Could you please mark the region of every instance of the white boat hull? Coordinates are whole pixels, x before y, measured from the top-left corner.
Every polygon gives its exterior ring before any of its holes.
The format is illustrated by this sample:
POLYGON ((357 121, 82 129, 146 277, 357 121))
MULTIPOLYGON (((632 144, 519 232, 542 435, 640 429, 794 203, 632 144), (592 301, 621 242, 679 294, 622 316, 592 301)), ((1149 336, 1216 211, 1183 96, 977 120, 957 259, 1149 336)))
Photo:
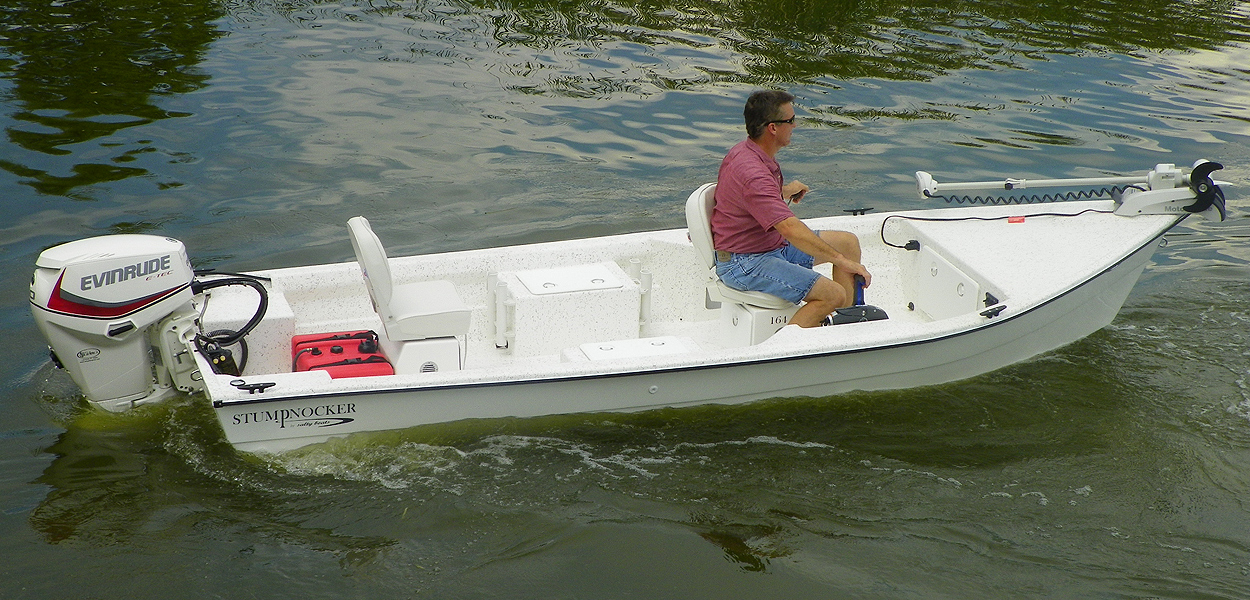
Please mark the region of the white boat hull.
MULTIPOLYGON (((598 412, 620 412, 710 404, 738 404, 766 398, 833 395, 856 390, 897 389, 944 383, 983 374, 1076 341, 1111 323, 1158 245, 1159 237, 1177 221, 1163 218, 1154 232, 1116 261, 1062 293, 1023 310, 977 320, 974 326, 941 332, 933 336, 854 347, 759 358, 744 357, 668 367, 654 364, 618 372, 538 375, 515 379, 411 386, 394 389, 350 390, 280 399, 266 393, 213 402, 228 440, 241 450, 264 452, 282 451, 356 432, 377 431, 464 420, 598 412)), ((777 338, 805 333, 791 328, 778 333, 777 338)), ((853 327, 873 327, 869 322, 853 327)))

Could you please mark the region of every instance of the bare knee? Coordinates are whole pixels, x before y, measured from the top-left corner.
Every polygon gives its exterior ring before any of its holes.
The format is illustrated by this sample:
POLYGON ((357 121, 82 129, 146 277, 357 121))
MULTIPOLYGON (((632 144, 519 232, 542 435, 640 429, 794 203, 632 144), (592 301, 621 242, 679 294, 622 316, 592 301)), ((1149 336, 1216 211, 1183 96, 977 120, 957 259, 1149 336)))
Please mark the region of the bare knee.
POLYGON ((819 232, 822 239, 840 253, 857 262, 861 261, 861 248, 859 240, 855 234, 844 231, 835 231, 828 230, 819 232))
POLYGON ((844 287, 833 281, 822 276, 817 281, 805 299, 806 302, 816 304, 822 308, 828 305, 827 315, 837 308, 848 306, 850 302, 844 287))
POLYGON ((795 314, 790 322, 803 327, 814 327, 820 325, 822 320, 836 309, 848 304, 844 288, 831 280, 821 277, 816 283, 805 299, 805 303, 795 314))

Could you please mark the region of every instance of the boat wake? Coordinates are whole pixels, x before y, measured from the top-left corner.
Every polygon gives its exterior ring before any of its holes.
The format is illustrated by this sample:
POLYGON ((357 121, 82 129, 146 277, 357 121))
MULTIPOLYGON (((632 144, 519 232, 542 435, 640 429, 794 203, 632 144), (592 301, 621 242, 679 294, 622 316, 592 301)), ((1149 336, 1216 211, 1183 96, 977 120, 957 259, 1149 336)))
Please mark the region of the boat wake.
POLYGON ((385 442, 374 438, 405 435, 366 435, 267 457, 277 468, 296 476, 330 476, 345 480, 374 482, 386 488, 463 495, 471 492, 478 495, 491 488, 490 496, 513 495, 519 501, 529 502, 544 494, 555 502, 572 488, 587 486, 618 487, 614 482, 634 482, 624 486, 639 492, 638 485, 654 480, 659 489, 690 475, 692 470, 714 469, 719 457, 754 453, 843 456, 843 451, 830 444, 806 441, 792 441, 769 435, 714 441, 667 441, 661 432, 639 427, 597 423, 603 430, 589 433, 592 439, 611 433, 617 439, 610 443, 573 436, 508 434, 488 435, 461 448, 416 441, 385 442), (528 491, 517 494, 517 487, 528 491))

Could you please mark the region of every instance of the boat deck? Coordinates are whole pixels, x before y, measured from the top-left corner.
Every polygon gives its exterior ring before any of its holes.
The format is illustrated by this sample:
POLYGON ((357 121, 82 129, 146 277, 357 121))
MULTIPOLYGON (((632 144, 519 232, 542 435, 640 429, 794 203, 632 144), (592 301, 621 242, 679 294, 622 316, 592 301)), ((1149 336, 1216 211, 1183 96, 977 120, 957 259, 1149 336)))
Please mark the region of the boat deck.
MULTIPOLYGON (((899 343, 948 334, 998 316, 1025 310, 1092 277, 1165 229, 1175 216, 1124 217, 1087 212, 1078 216, 1044 216, 1040 213, 1078 214, 1089 210, 1111 211, 1110 200, 1054 205, 979 207, 977 220, 960 220, 969 212, 962 208, 807 220, 814 229, 842 229, 858 234, 863 248, 863 262, 874 274, 865 300, 889 313, 889 320, 783 333, 753 345, 734 329, 728 307, 709 307, 705 301, 705 274, 683 229, 538 244, 532 246, 391 258, 393 277, 397 283, 440 279, 450 281, 471 310, 469 330, 459 338, 464 366, 460 372, 396 374, 397 385, 456 382, 673 367, 770 357, 899 343), (597 264, 617 280, 600 289, 581 289, 549 294, 533 294, 517 281, 537 271, 544 275, 597 264), (585 344, 612 344, 653 337, 669 343, 664 353, 649 354, 638 342, 621 344, 621 360, 599 360, 585 344), (882 232, 892 244, 920 241, 919 252, 890 247, 882 242, 882 232), (998 305, 1002 311, 989 318, 978 313, 998 305), (644 290, 643 272, 650 274, 650 290, 644 290)), ((290 340, 294 335, 367 329, 383 332, 355 261, 256 273, 271 278, 269 311, 261 326, 248 337, 250 356, 244 376, 305 377, 308 387, 355 388, 377 386, 378 382, 333 380, 311 373, 290 373, 290 340)), ((239 328, 256 303, 254 291, 225 288, 212 291, 205 310, 204 329, 239 328)), ((210 392, 229 393, 232 389, 210 383, 210 392)))

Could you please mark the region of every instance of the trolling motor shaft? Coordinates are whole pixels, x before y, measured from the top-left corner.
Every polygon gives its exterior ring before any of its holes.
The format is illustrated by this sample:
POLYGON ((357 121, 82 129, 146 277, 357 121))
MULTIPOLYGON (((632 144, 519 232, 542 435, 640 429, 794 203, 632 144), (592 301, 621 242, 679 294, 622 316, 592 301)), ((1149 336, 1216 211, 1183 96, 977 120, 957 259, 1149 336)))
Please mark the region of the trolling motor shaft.
MULTIPOLYGON (((943 192, 990 191, 1012 192, 1033 188, 1103 188, 1092 195, 1100 195, 1110 190, 1118 205, 1116 214, 1131 216, 1143 214, 1178 214, 1195 213, 1214 220, 1226 219, 1225 197, 1219 183, 1211 179, 1210 174, 1224 167, 1219 163, 1201 159, 1195 162, 1188 177, 1173 164, 1160 164, 1143 174, 1130 176, 1031 180, 1022 178, 1010 178, 994 181, 938 183, 929 172, 916 171, 918 195, 927 198, 947 198, 943 192)), ((1000 197, 989 200, 1008 202, 1008 198, 1000 197)))

